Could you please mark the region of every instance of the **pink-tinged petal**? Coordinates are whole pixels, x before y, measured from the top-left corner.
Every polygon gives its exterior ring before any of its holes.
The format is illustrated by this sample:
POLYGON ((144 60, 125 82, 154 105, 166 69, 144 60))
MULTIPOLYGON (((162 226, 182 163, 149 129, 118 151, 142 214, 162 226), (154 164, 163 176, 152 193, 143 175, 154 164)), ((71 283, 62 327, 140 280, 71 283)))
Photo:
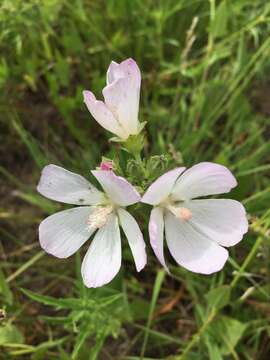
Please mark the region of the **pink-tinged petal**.
POLYGON ((136 189, 125 179, 122 177, 115 175, 113 171, 93 170, 92 173, 96 178, 103 188, 106 193, 113 202, 118 205, 123 206, 127 206, 131 205, 140 201, 140 196, 136 189))
POLYGON ((119 64, 112 62, 108 70, 107 77, 107 85, 103 90, 103 94, 106 106, 110 109, 114 116, 124 128, 128 134, 137 134, 139 131, 139 126, 138 117, 140 93, 141 76, 140 71, 135 61, 131 59, 128 59, 119 64))
POLYGON ((106 81, 107 85, 111 84, 114 81, 120 77, 123 77, 123 75, 120 70, 119 68, 119 64, 117 62, 113 61, 112 61, 109 66, 108 70, 107 71, 106 81))
POLYGON ((218 164, 207 162, 202 162, 192 167, 184 172, 183 174, 176 182, 172 192, 174 200, 181 200, 190 199, 203 196, 210 195, 225 193, 229 192, 231 189, 237 185, 237 181, 229 170, 224 166, 218 164))
POLYGON ((39 239, 41 247, 48 253, 60 258, 66 258, 72 255, 86 242, 95 230, 96 229, 90 229, 87 225, 88 219, 93 210, 93 207, 85 206, 66 210, 53 214, 42 221, 39 227, 39 239))
POLYGON ((89 111, 96 121, 104 128, 121 138, 125 139, 129 136, 128 135, 118 121, 114 116, 112 112, 104 103, 104 102, 97 100, 96 99, 93 93, 89 91, 83 91, 84 101, 89 111))
POLYGON ((125 234, 132 252, 133 257, 135 262, 136 268, 138 272, 142 270, 146 264, 147 260, 147 257, 145 249, 145 243, 140 229, 136 221, 126 210, 119 208, 118 213, 121 226, 125 234))
POLYGON ((152 205, 157 205, 159 204, 167 198, 170 194, 175 183, 177 179, 185 169, 184 167, 181 167, 177 168, 167 172, 154 181, 146 191, 144 195, 141 200, 141 202, 146 203, 152 205))
POLYGON ((112 83, 120 78, 123 78, 128 77, 132 79, 132 81, 137 88, 140 88, 141 82, 141 73, 139 68, 136 62, 131 58, 130 58, 123 61, 119 64, 116 62, 112 61, 108 69, 107 74, 107 85, 111 84, 112 83))
POLYGON ((104 202, 104 194, 96 189, 92 184, 83 177, 75 173, 69 171, 61 167, 51 164, 44 167, 42 171, 41 177, 39 183, 37 187, 38 192, 47 198, 65 203, 77 205, 94 205, 99 204, 104 202))
POLYGON ((83 260, 81 270, 84 284, 88 287, 94 287, 94 288, 102 286, 110 282, 116 275, 118 273, 121 266, 121 244, 120 233, 117 216, 113 213, 108 219, 106 225, 99 229, 94 238, 83 260))
POLYGON ((227 199, 209 199, 205 200, 194 200, 190 201, 184 206, 190 210, 192 214, 190 221, 191 224, 208 237, 219 244, 227 247, 232 246, 240 242, 244 235, 248 230, 248 223, 245 210, 242 204, 238 201, 227 199))
POLYGON ((222 269, 228 257, 228 251, 198 231, 187 221, 182 220, 182 221, 169 212, 166 212, 165 217, 165 231, 168 247, 171 254, 178 264, 193 272, 204 274, 210 274, 218 271, 222 269))
POLYGON ((169 270, 166 264, 164 257, 164 216, 163 211, 161 208, 157 207, 153 209, 152 209, 150 217, 149 226, 149 231, 150 243, 153 250, 155 254, 159 261, 169 274, 169 270))

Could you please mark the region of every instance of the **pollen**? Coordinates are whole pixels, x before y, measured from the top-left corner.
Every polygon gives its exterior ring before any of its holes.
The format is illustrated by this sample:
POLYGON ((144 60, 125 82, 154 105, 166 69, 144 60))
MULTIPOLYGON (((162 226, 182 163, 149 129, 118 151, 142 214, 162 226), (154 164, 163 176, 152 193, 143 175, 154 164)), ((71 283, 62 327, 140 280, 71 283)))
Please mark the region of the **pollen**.
POLYGON ((177 207, 169 205, 168 208, 176 217, 182 220, 187 221, 191 219, 192 217, 192 213, 188 208, 182 207, 177 207))
POLYGON ((113 207, 111 206, 96 206, 89 216, 87 222, 87 228, 90 230, 94 228, 100 228, 105 225, 107 221, 109 216, 112 212, 113 211, 113 207))
POLYGON ((192 212, 188 209, 184 207, 181 207, 177 209, 177 217, 178 217, 183 220, 186 221, 192 218, 192 212))

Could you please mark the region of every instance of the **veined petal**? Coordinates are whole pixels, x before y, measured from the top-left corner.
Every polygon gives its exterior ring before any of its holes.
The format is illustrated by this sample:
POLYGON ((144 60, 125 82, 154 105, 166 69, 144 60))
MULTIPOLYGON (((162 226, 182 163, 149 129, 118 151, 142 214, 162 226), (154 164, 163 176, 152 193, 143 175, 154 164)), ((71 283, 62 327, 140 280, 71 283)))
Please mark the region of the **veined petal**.
POLYGON ((104 194, 98 190, 88 181, 83 177, 75 173, 69 171, 61 167, 51 164, 44 167, 42 171, 41 177, 39 183, 37 187, 38 192, 47 198, 65 203, 77 205, 94 205, 99 204, 104 202, 104 194))
POLYGON ((185 171, 181 176, 176 182, 172 192, 173 198, 175 200, 179 200, 192 199, 198 197, 209 195, 219 194, 228 192, 237 185, 237 181, 229 170, 224 166, 217 164, 209 162, 202 162, 198 164, 185 171))
POLYGON ((157 207, 152 209, 150 217, 149 226, 149 234, 151 246, 156 256, 168 273, 169 271, 164 258, 164 216, 163 211, 161 208, 157 207))
POLYGON ((188 221, 181 221, 168 211, 165 213, 165 230, 168 247, 171 254, 178 264, 193 272, 204 274, 210 274, 218 271, 222 269, 228 257, 228 251, 195 229, 193 227, 188 221))
POLYGON ((121 226, 127 238, 135 262, 136 268, 138 272, 142 270, 146 264, 147 260, 147 257, 145 249, 145 243, 140 229, 136 221, 126 210, 119 208, 118 213, 121 226))
POLYGON ((141 202, 153 205, 157 205, 163 201, 168 197, 171 192, 174 185, 177 179, 185 169, 184 167, 181 167, 177 168, 167 172, 154 181, 146 191, 141 200, 141 202))
POLYGON ((129 136, 128 135, 118 121, 114 116, 112 112, 104 103, 104 102, 97 100, 96 99, 93 93, 89 91, 83 91, 84 101, 89 111, 94 118, 102 127, 115 134, 119 137, 125 139, 129 136))
POLYGON ((119 67, 119 63, 112 61, 109 66, 108 71, 107 69, 106 84, 108 85, 112 83, 114 81, 120 77, 122 77, 125 75, 120 71, 119 67))
POLYGON ((201 232, 214 241, 223 246, 232 246, 240 242, 244 235, 248 230, 248 223, 245 210, 242 204, 238 201, 227 199, 209 199, 205 200, 193 200, 183 205, 190 210, 192 214, 192 218, 188 221, 201 232))
POLYGON ((99 287, 108 283, 115 277, 119 270, 121 265, 121 244, 120 233, 117 216, 113 213, 108 219, 106 225, 99 229, 94 238, 83 260, 82 266, 81 270, 84 284, 88 287, 99 287))
POLYGON ((88 218, 95 207, 84 206, 66 210, 53 214, 42 221, 39 227, 39 240, 42 248, 48 253, 60 258, 67 258, 76 252, 89 238, 96 229, 87 227, 88 218))
POLYGON ((96 178, 112 201, 116 204, 122 206, 127 206, 136 203, 140 201, 140 196, 136 189, 125 179, 123 177, 117 176, 112 171, 98 170, 93 170, 92 173, 96 178))
POLYGON ((103 94, 106 106, 110 109, 114 116, 125 129, 128 134, 137 134, 139 131, 139 127, 138 116, 140 92, 141 76, 140 71, 136 63, 133 59, 128 59, 119 64, 112 62, 107 73, 107 85, 103 90, 103 94))
POLYGON ((140 88, 141 80, 141 75, 140 70, 138 66, 135 61, 131 58, 130 58, 121 62, 120 64, 114 61, 112 61, 108 69, 107 74, 107 85, 108 85, 120 78, 128 77, 132 78, 132 80, 134 84, 137 88, 140 88))

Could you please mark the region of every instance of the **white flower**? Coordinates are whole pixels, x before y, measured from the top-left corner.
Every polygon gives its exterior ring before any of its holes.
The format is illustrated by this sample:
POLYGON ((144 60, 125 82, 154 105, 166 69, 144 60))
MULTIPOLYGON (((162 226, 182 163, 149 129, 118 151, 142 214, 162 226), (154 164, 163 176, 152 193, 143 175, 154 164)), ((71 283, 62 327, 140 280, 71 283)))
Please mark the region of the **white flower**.
POLYGON ((135 135, 139 133, 142 127, 138 120, 139 102, 140 95, 141 75, 140 71, 136 63, 133 59, 127 59, 119 64, 113 61, 110 65, 107 72, 107 85, 103 90, 104 102, 97 100, 92 92, 88 91, 83 91, 84 101, 91 114, 101 126, 113 133, 120 139, 125 140, 131 135, 135 135))
POLYGON ((88 287, 98 287, 110 282, 119 271, 121 264, 121 242, 119 225, 121 226, 128 240, 135 262, 137 271, 141 270, 146 264, 146 258, 145 245, 142 234, 136 221, 125 209, 126 206, 136 203, 140 200, 140 196, 133 186, 123 178, 115 175, 111 170, 96 170, 91 172, 104 189, 105 193, 98 190, 83 177, 55 165, 48 165, 43 170, 37 189, 42 195, 50 199, 80 206, 59 212, 46 218, 39 226, 39 238, 41 246, 46 252, 60 258, 66 258, 75 253, 89 238, 97 230, 93 240, 84 258, 81 271, 84 283, 88 287))
POLYGON ((248 230, 248 224, 244 207, 238 201, 227 199, 194 199, 194 198, 229 192, 237 183, 230 171, 224 166, 208 162, 202 162, 185 171, 184 167, 174 169, 166 173, 159 178, 148 188, 141 201, 154 206, 150 216, 149 231, 151 245, 155 254, 162 265, 168 270, 165 262, 163 250, 164 228, 168 247, 171 254, 177 263, 191 271, 204 274, 208 274, 221 270, 228 257, 228 252, 223 246, 229 247, 237 244, 248 230))

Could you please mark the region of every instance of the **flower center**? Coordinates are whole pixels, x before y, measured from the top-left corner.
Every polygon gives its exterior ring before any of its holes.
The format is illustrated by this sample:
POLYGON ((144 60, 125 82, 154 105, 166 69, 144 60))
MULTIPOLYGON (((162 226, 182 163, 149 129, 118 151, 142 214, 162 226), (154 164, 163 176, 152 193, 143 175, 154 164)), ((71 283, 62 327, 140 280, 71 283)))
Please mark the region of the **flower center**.
POLYGON ((96 206, 89 216, 87 222, 87 228, 90 230, 94 228, 100 228, 105 225, 107 221, 109 216, 112 212, 113 210, 113 206, 109 205, 110 206, 96 206))
POLYGON ((182 207, 177 207, 170 205, 166 207, 178 218, 182 220, 187 221, 191 219, 192 217, 192 213, 188 208, 182 207))

